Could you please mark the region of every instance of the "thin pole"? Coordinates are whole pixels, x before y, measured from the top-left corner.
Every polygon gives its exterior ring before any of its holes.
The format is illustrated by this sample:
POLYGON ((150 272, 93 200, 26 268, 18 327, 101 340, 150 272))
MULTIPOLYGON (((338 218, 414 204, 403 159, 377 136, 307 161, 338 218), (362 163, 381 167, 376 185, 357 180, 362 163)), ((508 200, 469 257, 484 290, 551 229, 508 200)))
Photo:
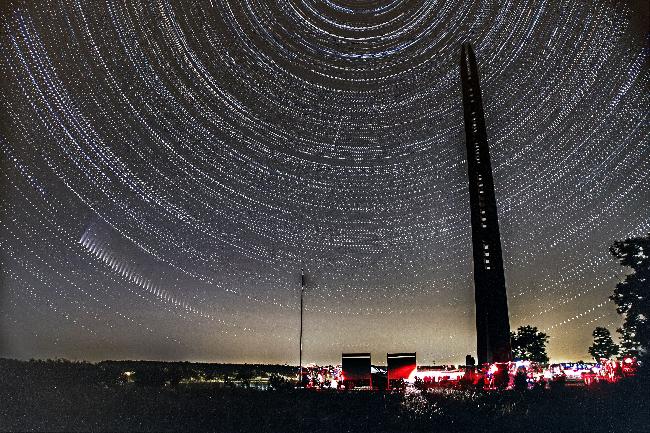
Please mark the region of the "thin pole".
POLYGON ((302 343, 303 327, 303 299, 305 283, 304 273, 304 269, 301 269, 301 282, 300 313, 300 325, 299 348, 299 361, 300 365, 299 384, 300 388, 303 382, 302 355, 302 351, 303 347, 302 343))

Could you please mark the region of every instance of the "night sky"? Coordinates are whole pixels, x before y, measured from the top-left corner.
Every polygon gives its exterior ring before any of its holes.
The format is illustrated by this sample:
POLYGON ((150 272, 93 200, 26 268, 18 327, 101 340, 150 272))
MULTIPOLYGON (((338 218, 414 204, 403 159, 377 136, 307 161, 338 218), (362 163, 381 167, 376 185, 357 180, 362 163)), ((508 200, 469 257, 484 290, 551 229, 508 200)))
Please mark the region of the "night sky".
POLYGON ((408 1, 296 0, 80 1, 12 2, 0 8, 1 146, 0 281, 0 356, 17 358, 132 359, 298 363, 300 267, 306 271, 304 359, 308 362, 338 362, 342 351, 368 351, 382 364, 387 351, 417 351, 419 363, 459 363, 476 348, 469 201, 459 70, 461 42, 472 41, 479 61, 504 253, 511 327, 530 324, 550 334, 549 353, 553 360, 586 359, 593 328, 606 325, 613 332, 621 321, 608 297, 625 271, 607 252, 613 241, 650 232, 650 51, 648 47, 648 7, 645 1, 408 1))

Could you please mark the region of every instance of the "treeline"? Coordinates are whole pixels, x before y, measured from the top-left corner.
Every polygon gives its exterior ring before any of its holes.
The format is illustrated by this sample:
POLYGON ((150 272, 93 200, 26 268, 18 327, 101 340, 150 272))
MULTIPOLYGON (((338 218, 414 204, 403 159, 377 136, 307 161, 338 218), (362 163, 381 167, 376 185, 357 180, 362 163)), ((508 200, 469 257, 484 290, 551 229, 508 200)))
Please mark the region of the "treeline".
POLYGON ((104 361, 95 363, 72 361, 63 359, 51 360, 36 360, 24 361, 0 358, 0 374, 4 383, 21 382, 27 381, 44 385, 64 384, 111 385, 128 382, 143 385, 159 386, 164 385, 176 385, 182 381, 201 381, 218 380, 226 383, 236 381, 246 383, 256 377, 267 378, 274 376, 295 376, 296 367, 284 365, 246 364, 230 364, 150 361, 104 361))

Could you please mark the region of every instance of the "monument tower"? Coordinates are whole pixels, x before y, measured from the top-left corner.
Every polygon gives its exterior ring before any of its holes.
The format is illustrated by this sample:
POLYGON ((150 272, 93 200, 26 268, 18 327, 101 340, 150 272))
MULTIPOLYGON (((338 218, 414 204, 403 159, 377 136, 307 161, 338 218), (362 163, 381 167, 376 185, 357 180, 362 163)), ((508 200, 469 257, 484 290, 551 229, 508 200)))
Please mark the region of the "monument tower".
POLYGON ((511 353, 509 320, 503 263, 497 210, 484 115, 476 58, 472 46, 466 42, 461 49, 461 74, 469 183, 474 271, 478 364, 510 361, 512 357, 511 353))

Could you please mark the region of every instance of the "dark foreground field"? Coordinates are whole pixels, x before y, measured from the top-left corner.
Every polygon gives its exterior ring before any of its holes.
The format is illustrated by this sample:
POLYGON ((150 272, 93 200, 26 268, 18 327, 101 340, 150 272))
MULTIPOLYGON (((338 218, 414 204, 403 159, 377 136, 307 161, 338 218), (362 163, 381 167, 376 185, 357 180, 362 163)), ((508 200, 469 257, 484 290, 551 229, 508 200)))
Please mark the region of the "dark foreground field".
POLYGON ((484 392, 451 390, 409 391, 403 393, 315 391, 311 390, 263 390, 218 387, 208 384, 165 386, 146 385, 134 383, 122 384, 97 376, 88 366, 75 377, 74 369, 65 369, 67 373, 42 371, 37 376, 29 369, 19 369, 2 363, 0 393, 0 431, 193 431, 242 432, 407 432, 471 431, 518 432, 542 431, 547 432, 580 431, 627 432, 650 431, 649 392, 638 380, 591 389, 573 388, 528 391, 484 392))

